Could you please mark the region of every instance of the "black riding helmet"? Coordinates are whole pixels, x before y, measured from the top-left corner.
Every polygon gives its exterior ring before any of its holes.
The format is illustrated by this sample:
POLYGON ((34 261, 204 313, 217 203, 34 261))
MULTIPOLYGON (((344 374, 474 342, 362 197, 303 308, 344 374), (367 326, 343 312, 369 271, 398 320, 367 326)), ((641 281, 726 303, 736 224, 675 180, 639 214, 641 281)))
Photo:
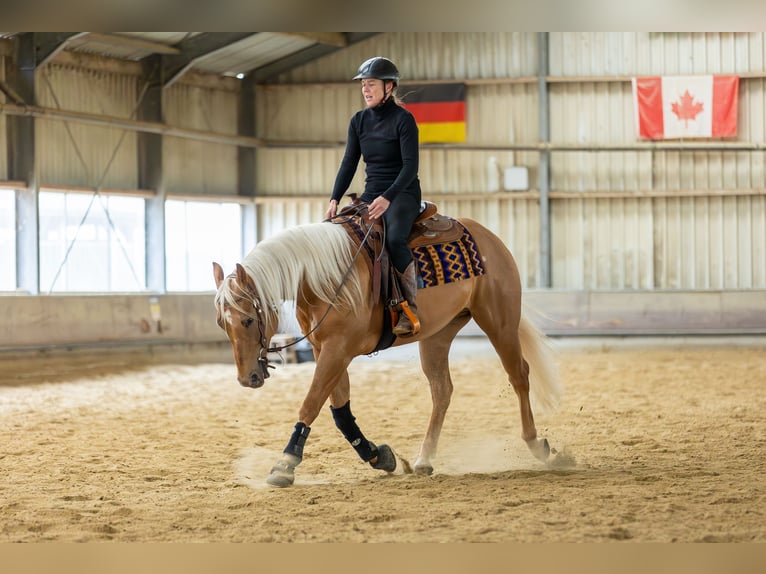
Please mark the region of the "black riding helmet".
POLYGON ((392 61, 384 57, 377 56, 367 60, 361 64, 356 75, 352 80, 357 80, 371 78, 376 79, 393 81, 395 86, 398 86, 399 76, 399 71, 392 61))

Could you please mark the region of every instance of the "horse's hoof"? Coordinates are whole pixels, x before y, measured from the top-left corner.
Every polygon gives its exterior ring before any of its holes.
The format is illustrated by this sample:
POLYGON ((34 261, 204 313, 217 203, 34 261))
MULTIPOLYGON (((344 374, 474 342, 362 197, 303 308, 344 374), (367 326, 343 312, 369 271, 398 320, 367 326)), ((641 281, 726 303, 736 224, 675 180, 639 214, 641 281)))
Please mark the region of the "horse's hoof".
POLYGON ((273 466, 266 481, 269 485, 282 488, 291 486, 295 481, 294 470, 296 465, 286 460, 281 460, 273 466))
POLYGON ((390 473, 395 471, 396 467, 396 458, 391 448, 388 445, 382 444, 376 448, 378 448, 377 461, 374 463, 370 463, 372 467, 379 470, 383 470, 390 473))
POLYGON ((414 472, 419 475, 427 475, 429 476, 433 474, 433 467, 429 464, 419 464, 421 465, 416 464, 414 468, 414 472))
POLYGON ((272 471, 272 472, 267 479, 266 482, 271 486, 282 488, 291 486, 294 482, 294 474, 279 473, 272 471))
POLYGON ((545 438, 543 439, 534 439, 527 442, 528 447, 534 456, 540 461, 545 462, 549 458, 550 452, 550 447, 548 442, 545 438))

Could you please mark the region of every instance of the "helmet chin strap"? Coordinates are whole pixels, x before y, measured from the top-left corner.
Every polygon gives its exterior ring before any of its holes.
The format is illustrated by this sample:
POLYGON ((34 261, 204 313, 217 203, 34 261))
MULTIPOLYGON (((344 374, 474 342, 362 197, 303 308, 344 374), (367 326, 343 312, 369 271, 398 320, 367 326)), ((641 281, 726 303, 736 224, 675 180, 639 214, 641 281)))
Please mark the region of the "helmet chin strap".
POLYGON ((385 86, 386 82, 384 80, 384 97, 376 107, 377 108, 382 107, 388 100, 391 96, 393 92, 393 88, 388 92, 385 91, 385 86))

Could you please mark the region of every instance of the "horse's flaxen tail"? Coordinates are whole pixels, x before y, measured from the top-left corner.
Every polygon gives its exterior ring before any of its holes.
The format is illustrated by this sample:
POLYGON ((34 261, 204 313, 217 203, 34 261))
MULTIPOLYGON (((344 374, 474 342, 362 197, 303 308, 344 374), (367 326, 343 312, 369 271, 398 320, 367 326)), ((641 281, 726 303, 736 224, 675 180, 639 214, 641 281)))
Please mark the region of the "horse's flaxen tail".
POLYGON ((530 387, 530 402, 535 413, 546 413, 553 412, 558 405, 562 390, 558 372, 552 350, 544 334, 540 331, 522 314, 519 329, 519 335, 523 355, 530 367, 529 383, 530 387))

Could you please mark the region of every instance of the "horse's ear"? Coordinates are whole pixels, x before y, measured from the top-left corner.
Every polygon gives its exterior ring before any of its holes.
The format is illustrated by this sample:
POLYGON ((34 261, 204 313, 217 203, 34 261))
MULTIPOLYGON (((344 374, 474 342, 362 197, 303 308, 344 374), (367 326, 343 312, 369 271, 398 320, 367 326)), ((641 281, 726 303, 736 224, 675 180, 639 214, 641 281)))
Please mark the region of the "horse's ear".
POLYGON ((252 279, 241 264, 237 263, 236 266, 236 272, 237 282, 240 287, 241 288, 251 293, 255 293, 255 285, 252 279))
POLYGON ((213 261, 213 271, 216 287, 219 288, 224 279, 224 275, 222 267, 217 263, 213 261))

